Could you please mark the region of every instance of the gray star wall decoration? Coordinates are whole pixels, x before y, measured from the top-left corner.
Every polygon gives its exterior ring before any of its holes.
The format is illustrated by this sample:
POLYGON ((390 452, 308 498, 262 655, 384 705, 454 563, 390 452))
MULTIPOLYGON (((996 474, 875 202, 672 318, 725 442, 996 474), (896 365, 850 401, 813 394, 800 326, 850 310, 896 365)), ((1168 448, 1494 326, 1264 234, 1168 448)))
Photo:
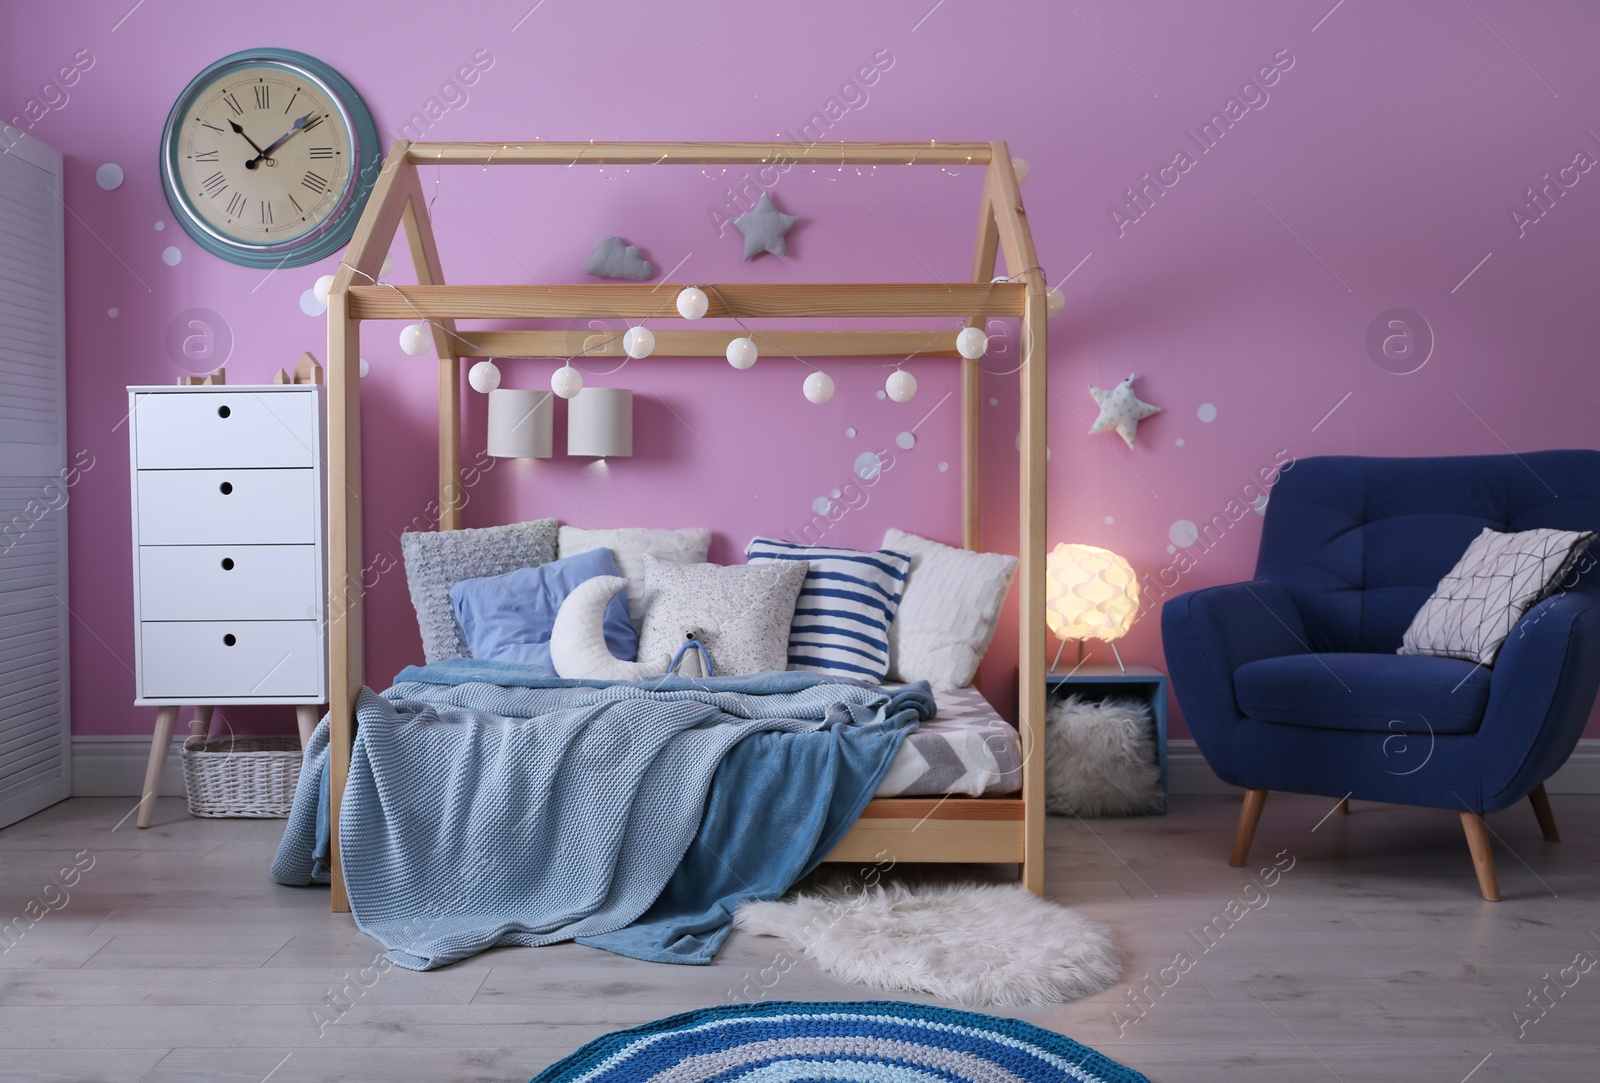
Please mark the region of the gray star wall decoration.
POLYGON ((781 258, 787 258, 785 235, 800 219, 777 210, 768 192, 763 192, 753 210, 733 219, 733 223, 740 231, 744 238, 743 260, 748 261, 765 251, 781 258))

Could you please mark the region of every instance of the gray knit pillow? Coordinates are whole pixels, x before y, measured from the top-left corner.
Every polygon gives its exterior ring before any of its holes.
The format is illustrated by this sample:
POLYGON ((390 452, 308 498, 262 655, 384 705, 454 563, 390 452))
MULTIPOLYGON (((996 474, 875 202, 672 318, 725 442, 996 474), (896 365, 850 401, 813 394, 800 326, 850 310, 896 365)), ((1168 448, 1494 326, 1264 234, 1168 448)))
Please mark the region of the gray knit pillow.
POLYGON ((639 658, 654 658, 675 653, 684 641, 686 632, 693 630, 709 652, 717 676, 786 670, 788 662, 788 641, 796 600, 809 568, 805 561, 756 565, 679 564, 646 554, 643 559, 646 571, 644 589, 644 615, 640 635, 639 658))
POLYGON ((486 528, 401 533, 401 545, 409 589, 420 629, 426 662, 472 656, 454 613, 449 590, 461 580, 498 575, 547 563, 555 558, 557 523, 553 518, 486 528))

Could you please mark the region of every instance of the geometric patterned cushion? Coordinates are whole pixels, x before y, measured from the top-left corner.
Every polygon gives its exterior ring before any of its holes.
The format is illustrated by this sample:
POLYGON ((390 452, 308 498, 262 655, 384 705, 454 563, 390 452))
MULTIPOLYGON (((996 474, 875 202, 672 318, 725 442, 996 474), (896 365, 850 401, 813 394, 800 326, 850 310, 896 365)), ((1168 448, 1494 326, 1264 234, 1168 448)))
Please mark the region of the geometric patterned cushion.
POLYGON ((1415 616, 1405 634, 1398 654, 1454 657, 1490 666, 1516 623, 1528 609, 1558 585, 1595 537, 1595 533, 1542 528, 1507 534, 1486 526, 1415 616))

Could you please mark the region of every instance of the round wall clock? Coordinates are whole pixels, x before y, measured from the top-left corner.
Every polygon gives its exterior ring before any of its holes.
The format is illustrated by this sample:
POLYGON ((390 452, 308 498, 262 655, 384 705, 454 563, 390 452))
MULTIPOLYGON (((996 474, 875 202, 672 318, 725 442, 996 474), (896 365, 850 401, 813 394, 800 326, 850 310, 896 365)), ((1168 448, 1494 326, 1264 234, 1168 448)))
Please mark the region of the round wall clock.
POLYGON ((333 69, 305 53, 264 47, 232 54, 206 67, 183 91, 168 117, 162 137, 161 175, 168 202, 184 230, 206 250, 232 262, 251 267, 301 266, 326 257, 347 245, 381 166, 379 139, 370 113, 353 87, 333 69))

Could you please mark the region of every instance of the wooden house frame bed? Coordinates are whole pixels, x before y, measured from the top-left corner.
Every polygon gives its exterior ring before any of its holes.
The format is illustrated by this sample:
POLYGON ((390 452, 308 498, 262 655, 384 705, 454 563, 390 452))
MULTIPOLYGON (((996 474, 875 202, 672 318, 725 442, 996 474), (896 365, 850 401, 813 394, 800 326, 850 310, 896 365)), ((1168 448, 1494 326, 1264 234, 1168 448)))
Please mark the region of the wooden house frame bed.
MULTIPOLYGON (((363 637, 359 357, 363 321, 431 321, 438 360, 439 529, 461 528, 462 360, 480 357, 569 357, 585 352, 586 333, 561 330, 457 331, 456 319, 566 321, 581 318, 679 319, 671 305, 662 310, 662 284, 446 285, 417 168, 422 165, 782 165, 951 166, 986 167, 970 282, 753 284, 715 284, 707 317, 797 319, 948 317, 979 326, 989 317, 1020 317, 1023 361, 1018 371, 1021 403, 1019 617, 1019 722, 1023 759, 1022 797, 911 797, 875 799, 827 860, 862 864, 890 858, 897 862, 1019 863, 1023 885, 1042 893, 1044 838, 1046 403, 1046 290, 1005 143, 793 143, 398 143, 385 161, 328 296, 328 539, 332 909, 348 913, 339 850, 340 808, 353 746, 355 702, 363 683, 363 637), (403 227, 419 286, 376 285, 385 255, 403 227), (1013 279, 991 283, 999 253, 1013 279)), ((953 358, 961 367, 962 545, 979 548, 979 362, 959 357, 953 330, 917 356, 953 358)), ((763 330, 763 338, 805 357, 904 357, 928 343, 928 330, 763 330)), ((734 331, 658 330, 654 356, 721 358, 734 331)), ((620 355, 620 345, 612 341, 588 355, 620 355)))

